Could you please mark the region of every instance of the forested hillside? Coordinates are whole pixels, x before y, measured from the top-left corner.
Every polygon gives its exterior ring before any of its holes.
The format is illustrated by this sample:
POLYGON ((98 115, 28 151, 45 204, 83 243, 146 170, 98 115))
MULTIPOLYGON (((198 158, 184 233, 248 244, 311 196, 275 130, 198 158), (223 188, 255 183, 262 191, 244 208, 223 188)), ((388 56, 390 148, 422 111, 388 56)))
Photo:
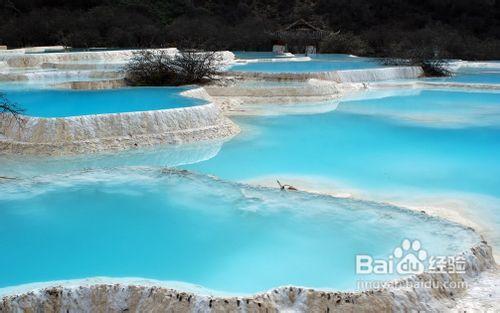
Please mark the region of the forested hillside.
POLYGON ((494 0, 277 0, 206 0, 0 0, 0 44, 6 44, 12 47, 60 44, 75 47, 134 47, 176 45, 181 41, 202 42, 209 40, 231 50, 271 50, 272 39, 268 33, 292 22, 299 18, 303 18, 327 30, 341 30, 341 35, 325 40, 321 46, 322 52, 342 52, 363 55, 396 56, 413 49, 423 47, 441 57, 450 57, 468 59, 500 59, 500 1, 494 0))

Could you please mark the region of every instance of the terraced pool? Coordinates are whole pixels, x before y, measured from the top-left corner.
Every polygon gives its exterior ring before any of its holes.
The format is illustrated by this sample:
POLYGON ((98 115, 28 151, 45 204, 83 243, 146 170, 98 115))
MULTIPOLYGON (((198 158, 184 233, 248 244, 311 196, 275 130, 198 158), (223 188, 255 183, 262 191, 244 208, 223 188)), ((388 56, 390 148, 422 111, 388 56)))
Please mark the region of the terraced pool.
POLYGON ((6 96, 24 110, 23 114, 38 117, 65 117, 98 114, 131 112, 157 110, 192 106, 203 103, 203 101, 192 98, 183 97, 180 93, 189 88, 158 88, 151 87, 147 88, 130 88, 110 90, 84 91, 41 89, 30 90, 22 89, 5 91, 6 96))
MULTIPOLYGON (((333 290, 356 289, 355 256, 360 253, 382 258, 390 257, 403 239, 418 239, 430 255, 456 255, 480 241, 477 233, 456 224, 433 218, 418 212, 433 207, 447 206, 466 219, 474 221, 496 250, 500 249, 500 191, 500 93, 494 91, 395 89, 363 92, 351 97, 319 104, 328 109, 306 112, 296 114, 264 116, 233 117, 243 129, 242 133, 229 141, 134 150, 122 153, 72 157, 24 157, 0 156, 0 189, 0 251, 7 251, 0 260, 0 288, 27 283, 100 276, 149 278, 170 282, 171 286, 189 285, 190 290, 228 294, 249 294, 285 285, 294 285, 333 290), (286 192, 262 186, 277 186, 276 179, 303 189, 333 194, 337 197, 299 192, 286 192), (386 202, 415 207, 416 211, 402 209, 386 202)), ((138 88, 105 91, 7 90, 7 95, 26 109, 26 114, 41 117, 58 117, 151 110, 192 106, 203 102, 180 96, 181 88, 138 88)), ((302 62, 260 62, 234 66, 233 70, 292 72, 378 67, 372 60, 335 55, 318 57, 302 62)), ((483 82, 494 82, 488 73, 473 73, 483 82)), ((475 82, 463 73, 449 80, 475 82)), ((370 277, 377 280, 397 278, 393 275, 370 277)), ((273 111, 273 104, 264 103, 262 109, 273 111)))
POLYGON ((355 273, 355 255, 361 253, 383 258, 388 257, 404 238, 419 239, 426 252, 433 255, 455 255, 480 241, 479 237, 471 231, 450 223, 403 211, 398 208, 374 203, 296 193, 284 193, 274 189, 253 188, 189 173, 162 171, 158 168, 131 168, 90 171, 40 177, 29 180, 2 182, 0 192, 0 234, 2 251, 9 251, 0 258, 0 287, 36 282, 100 276, 149 278, 171 282, 172 287, 182 282, 191 285, 190 289, 228 294, 248 294, 286 285, 293 285, 338 290, 356 289, 356 279, 390 279, 396 275, 377 275, 358 277, 355 273))
MULTIPOLYGON (((327 54, 310 56, 311 60, 306 61, 302 60, 296 60, 283 58, 279 59, 275 57, 271 59, 273 62, 262 60, 271 57, 267 54, 243 53, 236 55, 243 59, 251 59, 260 60, 260 62, 251 62, 244 64, 239 64, 233 65, 229 70, 234 71, 265 72, 283 73, 302 72, 309 72, 328 71, 383 67, 380 63, 373 59, 356 57, 347 55, 337 54, 327 54)), ((297 55, 299 58, 304 56, 297 55)))
POLYGON ((243 128, 242 135, 225 144, 218 155, 206 161, 185 166, 189 170, 215 175, 224 179, 276 186, 276 178, 300 187, 343 195, 390 201, 414 207, 448 207, 485 223, 489 237, 500 249, 499 215, 500 203, 500 165, 500 93, 491 92, 412 90, 370 92, 362 99, 341 101, 335 110, 326 113, 298 115, 241 117, 235 120, 243 128))

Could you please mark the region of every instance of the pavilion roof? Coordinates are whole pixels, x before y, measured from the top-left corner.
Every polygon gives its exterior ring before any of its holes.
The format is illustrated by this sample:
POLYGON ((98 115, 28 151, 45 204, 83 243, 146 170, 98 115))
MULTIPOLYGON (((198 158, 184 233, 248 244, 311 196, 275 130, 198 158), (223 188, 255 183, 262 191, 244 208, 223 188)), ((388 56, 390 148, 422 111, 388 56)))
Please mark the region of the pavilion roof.
POLYGON ((331 31, 323 30, 302 19, 300 19, 284 28, 273 33, 274 37, 281 40, 306 40, 304 39, 313 40, 320 40, 328 35, 332 33, 331 31))
POLYGON ((293 31, 291 30, 300 31, 308 31, 306 30, 313 31, 322 31, 322 30, 308 22, 303 19, 299 19, 282 30, 280 31, 293 31))

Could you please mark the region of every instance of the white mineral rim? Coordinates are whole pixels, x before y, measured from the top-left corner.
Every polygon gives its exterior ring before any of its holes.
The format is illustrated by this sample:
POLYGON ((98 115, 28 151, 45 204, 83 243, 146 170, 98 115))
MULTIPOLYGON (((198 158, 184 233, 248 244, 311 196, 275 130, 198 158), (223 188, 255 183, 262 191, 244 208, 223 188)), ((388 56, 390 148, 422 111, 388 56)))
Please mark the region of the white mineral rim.
MULTIPOLYGON (((142 312, 267 312, 344 312, 348 311, 363 312, 440 311, 453 309, 458 303, 460 307, 468 307, 463 303, 462 296, 468 295, 467 285, 476 283, 481 274, 497 270, 491 247, 483 240, 469 249, 457 255, 465 259, 465 268, 464 272, 436 273, 427 272, 388 282, 383 288, 351 292, 324 290, 293 286, 283 286, 261 293, 249 295, 231 295, 205 289, 202 287, 180 282, 166 282, 137 278, 113 278, 99 277, 80 280, 60 281, 32 284, 0 289, 0 312, 29 312, 33 311, 54 312, 121 312, 125 311, 142 312)), ((188 175, 195 178, 200 175, 206 178, 219 181, 219 179, 189 172, 167 169, 163 172, 168 175, 188 175)), ((235 183, 244 188, 269 188, 263 187, 256 187, 235 183)), ((404 212, 411 212, 407 209, 399 208, 404 212)), ((483 291, 472 290, 479 293, 483 291)))
MULTIPOLYGON (((56 118, 44 118, 21 116, 19 121, 4 115, 0 121, 0 149, 3 153, 24 154, 58 155, 101 152, 111 150, 119 150, 163 144, 177 144, 224 138, 232 136, 239 132, 239 127, 223 115, 218 106, 212 103, 187 107, 149 111, 91 115, 56 118)), ((185 93, 192 95, 197 93, 201 97, 208 97, 202 89, 185 93)))
POLYGON ((350 311, 361 312, 420 311, 440 311, 453 308, 455 299, 465 294, 466 290, 463 283, 471 282, 483 272, 497 268, 490 247, 483 241, 461 254, 466 260, 465 273, 424 273, 404 279, 392 281, 384 288, 353 292, 339 292, 290 286, 284 286, 262 293, 246 296, 218 295, 199 287, 173 282, 163 282, 141 279, 90 278, 89 279, 26 285, 12 288, 0 289, 0 312, 29 312, 33 311, 54 312, 116 312, 120 311, 147 312, 268 312, 342 312, 350 311), (430 289, 425 286, 432 284, 430 289))

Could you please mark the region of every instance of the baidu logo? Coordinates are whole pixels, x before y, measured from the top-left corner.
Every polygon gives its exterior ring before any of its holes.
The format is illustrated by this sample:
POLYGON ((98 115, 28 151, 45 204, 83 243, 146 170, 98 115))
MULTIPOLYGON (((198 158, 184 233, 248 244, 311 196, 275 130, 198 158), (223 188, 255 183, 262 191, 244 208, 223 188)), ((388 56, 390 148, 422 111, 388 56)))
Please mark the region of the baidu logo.
POLYGON ((425 272, 425 266, 423 262, 427 259, 427 252, 421 248, 421 243, 417 239, 412 242, 406 238, 402 243, 401 246, 396 248, 393 253, 394 257, 396 261, 396 272, 403 275, 406 274, 419 274, 425 272))

